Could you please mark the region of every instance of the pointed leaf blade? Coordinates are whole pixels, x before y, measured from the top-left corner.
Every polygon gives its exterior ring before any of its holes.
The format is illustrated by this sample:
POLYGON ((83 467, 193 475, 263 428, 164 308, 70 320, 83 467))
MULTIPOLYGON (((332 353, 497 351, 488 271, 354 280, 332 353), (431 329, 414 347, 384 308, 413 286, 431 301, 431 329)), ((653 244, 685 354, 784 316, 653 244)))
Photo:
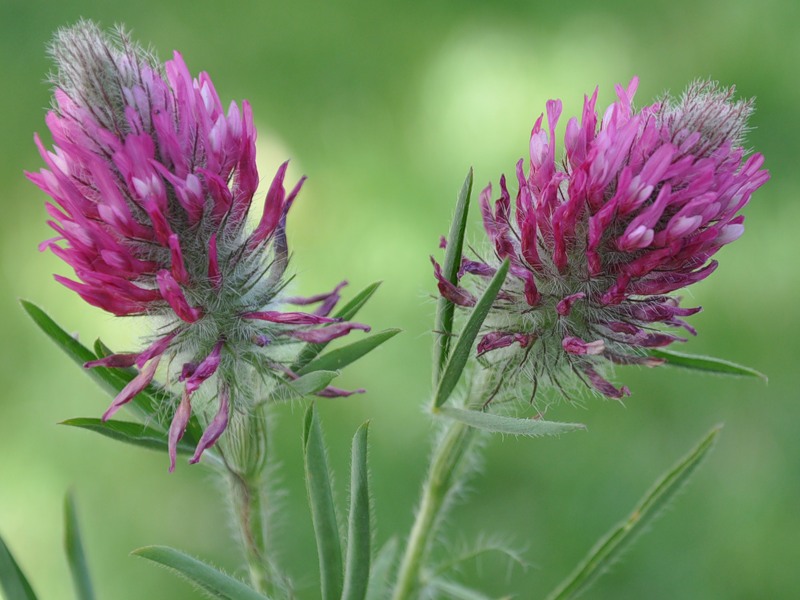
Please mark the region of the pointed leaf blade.
POLYGON ((571 574, 548 596, 548 600, 563 600, 577 597, 592 585, 610 566, 625 548, 658 516, 660 511, 683 486, 714 445, 722 426, 716 426, 710 430, 690 452, 683 457, 661 476, 639 502, 627 519, 619 523, 600 539, 571 574))
POLYGON ((696 355, 661 349, 651 349, 649 354, 654 357, 664 359, 666 365, 676 367, 722 375, 733 376, 754 377, 767 381, 766 375, 754 369, 719 358, 696 355))
POLYGON ((186 580, 199 590, 205 593, 210 597, 222 600, 263 600, 267 597, 260 594, 242 582, 201 561, 173 548, 162 546, 149 546, 135 550, 130 554, 148 560, 168 569, 176 575, 186 580))
MULTIPOLYGON (((23 308, 41 330, 78 365, 82 367, 84 363, 96 359, 97 356, 64 330, 41 309, 28 301, 22 300, 21 304, 23 308)), ((124 385, 120 386, 117 374, 110 369, 100 367, 86 370, 87 374, 109 393, 115 396, 124 385)))
POLYGON ((509 269, 509 262, 507 258, 493 277, 482 296, 473 309, 455 345, 440 379, 434 399, 434 407, 440 407, 449 397, 456 385, 462 373, 471 353, 473 344, 488 313, 504 282, 509 269))
POLYGON ((64 509, 65 530, 64 539, 65 550, 69 567, 72 577, 77 600, 94 600, 95 596, 88 568, 88 564, 85 554, 77 516, 77 512, 73 495, 69 493, 65 496, 64 509))
MULTIPOLYGON (((448 237, 442 273, 445 278, 457 286, 466 227, 473 181, 473 170, 470 168, 457 198, 456 206, 448 237)), ((434 340, 434 354, 433 381, 436 386, 447 363, 450 349, 455 307, 453 303, 440 296, 437 303, 434 331, 436 336, 434 340)))
POLYGON ((474 428, 496 433, 534 437, 559 435, 579 430, 586 430, 585 425, 577 423, 554 422, 537 419, 523 419, 488 413, 481 411, 464 409, 452 407, 440 407, 437 413, 449 418, 462 422, 474 428))
POLYGON ((389 595, 390 587, 393 581, 393 567, 395 566, 398 550, 398 542, 396 538, 390 538, 380 550, 372 564, 365 600, 385 600, 389 595))
POLYGON ((338 371, 317 370, 303 375, 297 379, 292 381, 280 380, 278 386, 274 389, 270 395, 270 400, 276 402, 301 399, 319 392, 327 387, 339 375, 338 371))
POLYGON ((340 370, 346 366, 357 360, 393 337, 401 331, 400 329, 389 329, 341 347, 315 359, 298 371, 300 375, 320 370, 335 371, 340 370))
MULTIPOLYGON (((333 315, 333 317, 347 321, 351 320, 379 288, 382 282, 378 281, 368 286, 353 298, 333 315)), ((322 352, 329 342, 316 344, 309 343, 305 345, 300 352, 298 358, 292 367, 293 371, 297 372, 319 355, 322 352)))
POLYGON ((320 423, 314 404, 311 404, 305 413, 303 438, 306 484, 316 539, 319 560, 322 595, 323 600, 339 600, 343 587, 343 563, 338 523, 336 515, 330 478, 330 471, 320 423))
POLYGON ((369 582, 371 553, 371 525, 369 483, 367 456, 368 423, 364 423, 357 431, 352 441, 350 506, 344 587, 341 600, 364 600, 369 582))
MULTIPOLYGON (((133 422, 114 420, 103 421, 97 418, 74 418, 63 421, 60 424, 92 431, 112 439, 141 447, 155 450, 166 451, 168 447, 167 435, 162 431, 149 426, 133 422)), ((186 441, 184 436, 177 445, 177 453, 190 455, 194 453, 194 445, 186 441)))
POLYGON ((334 317, 347 321, 351 320, 360 310, 378 289, 383 282, 379 281, 371 284, 355 296, 333 315, 334 317))
POLYGON ((36 596, 22 571, 2 538, 0 536, 0 585, 7 600, 37 600, 36 596))
MULTIPOLYGON (((22 299, 22 307, 42 331, 75 362, 80 366, 81 370, 112 396, 116 396, 137 373, 132 369, 114 369, 102 367, 83 369, 84 363, 103 357, 91 351, 63 329, 39 307, 22 299)), ((177 406, 179 401, 167 391, 154 385, 150 385, 133 399, 129 405, 143 420, 156 424, 163 405, 177 406)), ((190 420, 183 438, 188 443, 196 445, 202 434, 202 428, 194 415, 190 420)), ((109 349, 98 340, 94 347, 104 353, 109 349)))

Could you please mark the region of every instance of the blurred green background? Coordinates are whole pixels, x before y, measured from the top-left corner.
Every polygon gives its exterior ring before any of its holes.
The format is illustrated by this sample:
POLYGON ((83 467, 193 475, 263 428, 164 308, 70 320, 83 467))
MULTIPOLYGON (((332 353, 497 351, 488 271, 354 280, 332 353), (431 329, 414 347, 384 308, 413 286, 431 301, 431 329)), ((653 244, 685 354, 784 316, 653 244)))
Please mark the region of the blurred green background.
MULTIPOLYGON (((231 3, 194 1, 0 0, 1 139, 0 144, 0 341, 0 531, 44 600, 73 597, 61 546, 61 502, 68 487, 76 493, 99 597, 117 600, 198 598, 186 584, 127 554, 136 547, 155 543, 175 546, 237 572, 225 508, 204 469, 183 464, 169 476, 165 457, 55 425, 68 417, 98 416, 110 400, 35 329, 16 303, 22 296, 42 305, 63 325, 89 342, 99 335, 117 349, 133 348, 137 326, 92 309, 51 279, 51 272, 66 272, 53 256, 36 252, 36 243, 48 236, 42 195, 21 173, 41 167, 31 136, 41 131, 49 96, 45 47, 53 30, 84 16, 105 24, 123 22, 165 59, 180 48, 193 72, 209 71, 223 100, 249 98, 259 126, 262 178, 291 156, 293 176, 311 176, 289 220, 299 292, 325 291, 346 276, 353 292, 378 279, 385 283, 362 317, 377 329, 398 326, 405 332, 343 375, 341 385, 368 387, 367 396, 319 402, 343 501, 350 437, 360 423, 371 418, 371 459, 379 541, 408 530, 426 462, 432 426, 421 408, 429 393, 433 279, 428 257, 448 227, 455 195, 470 164, 480 188, 526 155, 530 128, 549 97, 563 97, 566 117, 579 111, 583 95, 599 85, 603 107, 613 99, 613 84, 640 75, 639 106, 669 89, 677 93, 695 77, 713 77, 758 100, 749 143, 765 155, 772 179, 746 209, 748 231, 742 239, 720 253, 721 265, 715 275, 686 293, 688 304, 706 307, 692 321, 701 333, 684 350, 712 354, 753 366, 769 375, 769 383, 695 376, 674 370, 619 369, 618 375, 634 392, 624 405, 588 398, 584 408, 561 406, 549 417, 586 422, 589 431, 556 439, 494 439, 467 501, 450 518, 451 543, 457 545, 486 534, 522 547, 531 565, 527 572, 493 559, 467 565, 463 577, 493 594, 536 599, 551 589, 609 526, 625 515, 651 482, 713 424, 726 423, 719 445, 671 510, 588 595, 593 598, 797 598, 800 500, 798 248, 800 174, 798 170, 800 5, 793 0, 701 0, 544 3, 515 1, 330 2, 247 0, 231 3)), ((300 584, 301 598, 316 598, 317 565, 300 468, 300 405, 283 407, 276 443, 287 493, 281 520, 281 559, 300 584)), ((472 218, 471 237, 478 240, 479 223, 472 218)))

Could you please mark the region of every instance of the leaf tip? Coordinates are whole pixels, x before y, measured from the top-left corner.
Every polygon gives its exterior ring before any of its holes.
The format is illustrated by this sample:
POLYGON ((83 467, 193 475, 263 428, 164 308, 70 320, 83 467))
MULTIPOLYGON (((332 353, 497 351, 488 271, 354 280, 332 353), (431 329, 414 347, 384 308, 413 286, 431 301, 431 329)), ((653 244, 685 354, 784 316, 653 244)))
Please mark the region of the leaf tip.
POLYGON ((303 445, 306 449, 309 441, 311 428, 316 415, 315 408, 315 403, 311 402, 307 408, 304 415, 303 428, 303 445))

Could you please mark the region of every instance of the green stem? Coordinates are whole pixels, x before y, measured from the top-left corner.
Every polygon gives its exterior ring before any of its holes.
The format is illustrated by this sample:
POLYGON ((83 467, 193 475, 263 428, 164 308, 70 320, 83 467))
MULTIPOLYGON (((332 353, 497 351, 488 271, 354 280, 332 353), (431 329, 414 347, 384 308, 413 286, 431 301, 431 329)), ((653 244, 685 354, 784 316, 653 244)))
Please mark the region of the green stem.
POLYGON ((277 595, 291 597, 289 582, 282 576, 269 555, 268 499, 268 445, 269 437, 267 407, 262 405, 246 415, 234 415, 228 427, 228 433, 219 451, 225 466, 225 483, 228 488, 235 528, 249 572, 252 587, 262 594, 273 597, 277 595))
POLYGON ((272 579, 267 556, 267 537, 264 506, 263 505, 263 487, 258 480, 249 479, 231 472, 229 476, 231 488, 231 498, 244 554, 249 569, 251 584, 257 591, 269 595, 272 591, 272 579))
MULTIPOLYGON (((475 438, 476 431, 464 423, 453 420, 448 422, 444 431, 433 453, 427 477, 423 486, 422 497, 400 567, 393 595, 391 600, 407 600, 414 597, 414 593, 420 582, 421 571, 439 522, 446 508, 450 494, 461 479, 461 465, 475 438)), ((464 408, 473 409, 480 409, 485 390, 491 384, 481 369, 471 383, 469 396, 464 408)))
POLYGON ((429 472, 423 488, 422 498, 403 558, 393 596, 393 600, 404 600, 411 597, 419 582, 421 567, 435 532, 437 522, 448 495, 457 480, 455 474, 472 438, 473 430, 462 423, 453 421, 448 424, 445 432, 433 455, 429 472))

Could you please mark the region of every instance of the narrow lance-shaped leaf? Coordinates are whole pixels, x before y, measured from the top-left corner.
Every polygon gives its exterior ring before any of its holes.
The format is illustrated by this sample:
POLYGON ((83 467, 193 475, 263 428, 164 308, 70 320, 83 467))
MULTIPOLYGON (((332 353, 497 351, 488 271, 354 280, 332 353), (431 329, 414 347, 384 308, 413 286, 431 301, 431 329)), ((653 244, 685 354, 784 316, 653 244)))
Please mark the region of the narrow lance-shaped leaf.
POLYGON ((368 423, 364 423, 357 431, 353 439, 352 445, 350 495, 350 505, 344 587, 341 600, 364 600, 369 582, 371 551, 371 526, 369 484, 367 456, 368 423))
POLYGON ((262 595, 243 583, 207 564, 173 548, 162 546, 150 546, 136 549, 130 554, 146 559, 166 568, 190 583, 209 597, 224 600, 263 600, 268 597, 262 595))
POLYGON ((77 600, 94 600, 95 596, 88 568, 88 564, 84 550, 78 522, 75 503, 72 494, 68 493, 65 498, 64 507, 65 530, 64 539, 65 550, 76 594, 77 600))
MULTIPOLYGON (((42 310, 37 306, 22 299, 21 304, 23 308, 41 330, 76 363, 82 367, 84 363, 94 360, 97 356, 65 331, 42 310)), ((86 370, 84 371, 110 394, 115 395, 124 387, 125 383, 121 383, 120 375, 109 368, 100 367, 86 370)))
POLYGON ((578 423, 553 422, 537 419, 524 419, 493 414, 475 410, 469 410, 452 407, 441 407, 437 413, 449 418, 459 421, 475 428, 495 433, 514 435, 520 435, 533 437, 558 435, 574 431, 586 429, 585 425, 578 423))
POLYGON ((657 349, 651 349, 649 353, 651 356, 665 360, 666 365, 709 373, 733 376, 755 377, 766 381, 768 377, 757 370, 722 359, 676 352, 671 350, 657 349))
POLYGON ((472 346, 504 282, 509 269, 509 262, 507 258, 497 271, 487 287, 484 293, 473 309, 461 332, 439 382, 434 399, 434 407, 438 408, 448 399, 456 385, 462 373, 472 351, 472 346))
POLYGON ((280 380, 278 384, 271 393, 270 398, 272 402, 301 399, 320 391, 327 387, 339 374, 337 371, 318 370, 306 374, 292 381, 280 380))
POLYGON ((330 472, 320 424, 314 404, 311 404, 305 413, 303 439, 306 483, 316 540, 319 560, 322 595, 322 600, 340 600, 343 583, 343 563, 338 523, 335 510, 330 478, 330 472))
MULTIPOLYGON (((168 450, 168 442, 167 435, 161 430, 138 423, 114 420, 103 421, 97 418, 74 418, 61 422, 60 424, 92 431, 115 440, 145 448, 164 451, 168 450)), ((177 447, 178 454, 194 454, 195 446, 184 439, 179 440, 177 447)))
MULTIPOLYGON (((81 366, 81 370, 102 387, 109 395, 116 396, 135 375, 124 370, 99 367, 84 369, 83 364, 99 357, 79 342, 62 328, 41 309, 28 301, 21 300, 22 307, 44 333, 76 363, 81 366)), ((158 423, 157 417, 163 404, 168 403, 177 405, 177 401, 170 394, 163 390, 150 385, 136 396, 129 405, 145 420, 154 423, 158 423)), ((196 444, 202 434, 202 430, 196 419, 191 419, 183 438, 188 442, 196 444)))
POLYGON ((400 329, 389 329, 384 331, 331 351, 322 356, 315 359, 298 371, 300 375, 320 370, 334 371, 339 370, 352 363, 390 339, 400 332, 400 329))
MULTIPOLYGON (((463 252, 463 245, 473 181, 473 170, 470 168, 458 196, 455 211, 448 236, 442 272, 444 277, 454 285, 458 283, 458 273, 463 252)), ((434 386, 438 384, 446 364, 450 349, 455 307, 453 303, 440 296, 438 301, 434 329, 434 357, 433 376, 434 386)))
POLYGON ((396 538, 390 538, 380 550, 372 564, 365 600, 385 600, 389 595, 390 587, 394 580, 393 573, 398 551, 398 542, 396 538))
POLYGON ((0 536, 0 585, 4 594, 5 600, 38 600, 27 580, 4 541, 0 536))
MULTIPOLYGON (((354 297, 338 311, 334 313, 333 317, 347 321, 351 320, 373 295, 381 284, 383 282, 375 282, 367 287, 354 297)), ((292 366, 292 370, 297 372, 319 355, 329 342, 316 344, 309 343, 305 345, 300 352, 298 358, 292 366)))
POLYGON ((587 589, 610 567, 627 545, 631 543, 639 533, 643 532, 669 501, 681 488, 713 446, 722 426, 716 426, 688 453, 663 474, 639 502, 630 515, 601 538, 570 576, 561 583, 557 589, 548 596, 548 600, 564 600, 577 597, 587 589))

